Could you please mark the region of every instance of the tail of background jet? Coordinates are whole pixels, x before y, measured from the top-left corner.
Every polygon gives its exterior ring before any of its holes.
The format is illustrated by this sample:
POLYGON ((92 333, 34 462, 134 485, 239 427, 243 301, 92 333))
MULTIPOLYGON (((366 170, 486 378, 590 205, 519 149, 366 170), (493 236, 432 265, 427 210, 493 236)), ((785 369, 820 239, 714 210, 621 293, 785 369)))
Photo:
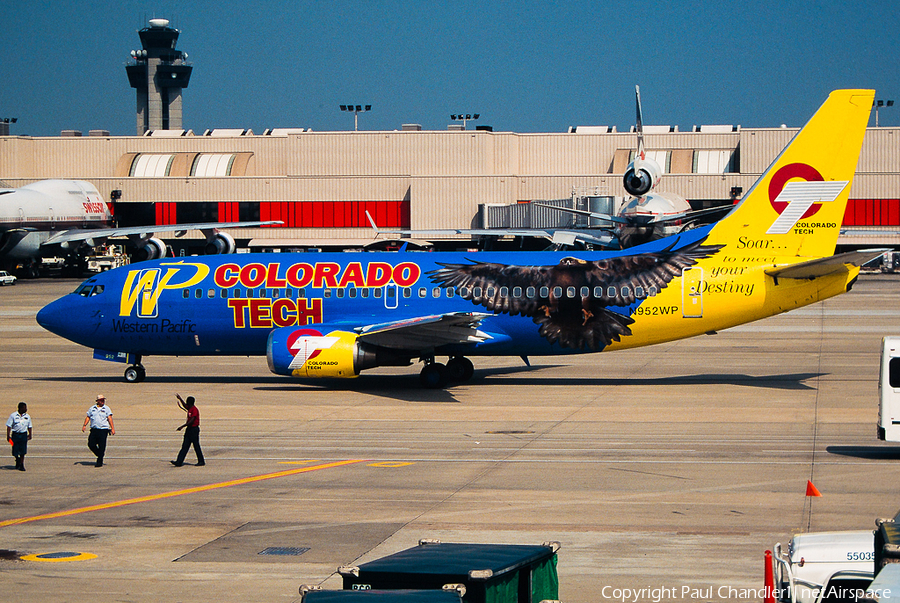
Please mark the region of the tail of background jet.
POLYGON ((789 257, 816 258, 833 255, 843 219, 874 97, 873 90, 838 90, 831 93, 825 102, 754 185, 735 209, 712 228, 706 244, 727 244, 729 253, 751 255, 759 257, 789 257))

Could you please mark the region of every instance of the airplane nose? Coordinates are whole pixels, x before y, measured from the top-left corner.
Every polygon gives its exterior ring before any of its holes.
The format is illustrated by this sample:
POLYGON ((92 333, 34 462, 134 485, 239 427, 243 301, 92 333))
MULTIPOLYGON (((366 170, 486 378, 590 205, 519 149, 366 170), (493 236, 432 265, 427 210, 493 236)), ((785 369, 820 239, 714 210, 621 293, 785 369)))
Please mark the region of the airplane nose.
POLYGON ((36 318, 37 323, 45 329, 57 335, 68 338, 69 325, 72 325, 73 317, 71 309, 64 301, 64 297, 46 305, 37 313, 36 318))

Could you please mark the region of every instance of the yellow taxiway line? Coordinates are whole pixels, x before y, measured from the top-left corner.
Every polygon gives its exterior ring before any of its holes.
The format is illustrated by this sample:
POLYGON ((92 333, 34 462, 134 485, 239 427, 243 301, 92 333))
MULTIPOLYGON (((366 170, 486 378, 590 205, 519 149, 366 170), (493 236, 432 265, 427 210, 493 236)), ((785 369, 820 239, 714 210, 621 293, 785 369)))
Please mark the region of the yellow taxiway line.
POLYGON ((0 528, 29 522, 62 517, 162 499, 240 485, 302 473, 342 466, 362 462, 362 459, 340 461, 282 471, 221 482, 180 490, 150 495, 51 513, 46 514, 0 521, 0 528))

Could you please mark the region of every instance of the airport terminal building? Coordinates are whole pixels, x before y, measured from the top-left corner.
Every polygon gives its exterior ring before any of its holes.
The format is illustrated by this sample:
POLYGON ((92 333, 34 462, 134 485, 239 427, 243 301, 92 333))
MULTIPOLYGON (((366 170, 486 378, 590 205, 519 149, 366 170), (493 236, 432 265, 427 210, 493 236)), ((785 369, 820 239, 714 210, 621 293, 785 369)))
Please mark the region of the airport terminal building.
MULTIPOLYGON (((183 89, 189 85, 192 69, 185 52, 176 49, 179 33, 166 19, 154 18, 139 32, 142 48, 134 51, 125 72, 136 93, 136 136, 110 136, 106 130, 65 131, 58 137, 12 136, 0 129, 0 181, 13 188, 44 179, 89 180, 109 202, 120 226, 169 225, 182 223, 280 220, 284 224, 231 231, 240 249, 334 250, 367 248, 375 240, 368 215, 380 229, 568 228, 597 225, 573 214, 531 206, 529 201, 542 201, 607 214, 615 213, 624 200, 622 178, 637 146, 637 135, 610 127, 572 127, 568 133, 530 133, 494 132, 489 126, 467 131, 465 121, 434 132, 409 123, 394 131, 314 132, 302 129, 276 129, 258 133, 240 129, 183 131, 183 89)), ((664 172, 657 190, 682 195, 695 210, 733 202, 746 192, 798 131, 790 128, 746 128, 719 125, 694 127, 687 133, 668 126, 644 126, 645 147, 664 172)), ((900 228, 900 127, 868 129, 844 222, 845 226, 879 230, 900 228)), ((437 248, 478 247, 468 236, 418 236, 419 242, 437 248)), ((204 246, 200 232, 180 237, 161 235, 176 253, 192 253, 204 246)), ((899 245, 900 237, 874 234, 838 240, 844 246, 899 245)))
MULTIPOLYGON (((0 136, 0 180, 14 187, 49 178, 83 179, 94 183, 107 200, 115 195, 114 211, 121 226, 211 221, 280 220, 284 225, 237 230, 232 233, 241 248, 358 249, 374 242, 367 212, 381 229, 435 229, 552 226, 572 226, 573 215, 551 210, 547 216, 490 212, 497 206, 514 206, 534 200, 569 200, 572 204, 600 198, 614 204, 624 196, 622 177, 636 145, 636 134, 605 128, 573 128, 571 132, 525 134, 479 130, 423 131, 414 125, 395 131, 318 132, 283 129, 257 134, 243 130, 212 130, 199 135, 183 130, 148 130, 144 136, 111 136, 100 130, 83 137, 67 131, 58 137, 0 136), (522 223, 521 215, 530 216, 530 223, 522 223)), ((646 147, 666 172, 657 190, 681 194, 697 209, 727 203, 747 191, 798 129, 700 126, 687 133, 668 128, 645 128, 646 147)), ((874 230, 900 228, 900 128, 881 127, 867 131, 844 225, 874 230)), ((900 237, 873 234, 839 241, 843 246, 900 245, 900 237)), ((202 241, 196 232, 179 239, 169 235, 167 242, 178 250, 202 241)), ((455 244, 465 247, 469 238, 457 234, 455 244)), ((425 237, 441 245, 447 237, 425 237)))

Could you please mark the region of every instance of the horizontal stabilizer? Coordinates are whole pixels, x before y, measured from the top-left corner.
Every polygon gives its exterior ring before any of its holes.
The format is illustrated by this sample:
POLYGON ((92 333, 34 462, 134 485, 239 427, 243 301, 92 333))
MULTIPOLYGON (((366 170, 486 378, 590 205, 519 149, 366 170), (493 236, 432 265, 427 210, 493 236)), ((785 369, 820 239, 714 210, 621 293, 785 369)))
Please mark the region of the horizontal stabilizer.
POLYGON ((774 277, 783 278, 809 279, 838 273, 845 270, 849 267, 859 267, 881 256, 887 249, 869 249, 849 252, 790 265, 766 270, 766 274, 774 277))

